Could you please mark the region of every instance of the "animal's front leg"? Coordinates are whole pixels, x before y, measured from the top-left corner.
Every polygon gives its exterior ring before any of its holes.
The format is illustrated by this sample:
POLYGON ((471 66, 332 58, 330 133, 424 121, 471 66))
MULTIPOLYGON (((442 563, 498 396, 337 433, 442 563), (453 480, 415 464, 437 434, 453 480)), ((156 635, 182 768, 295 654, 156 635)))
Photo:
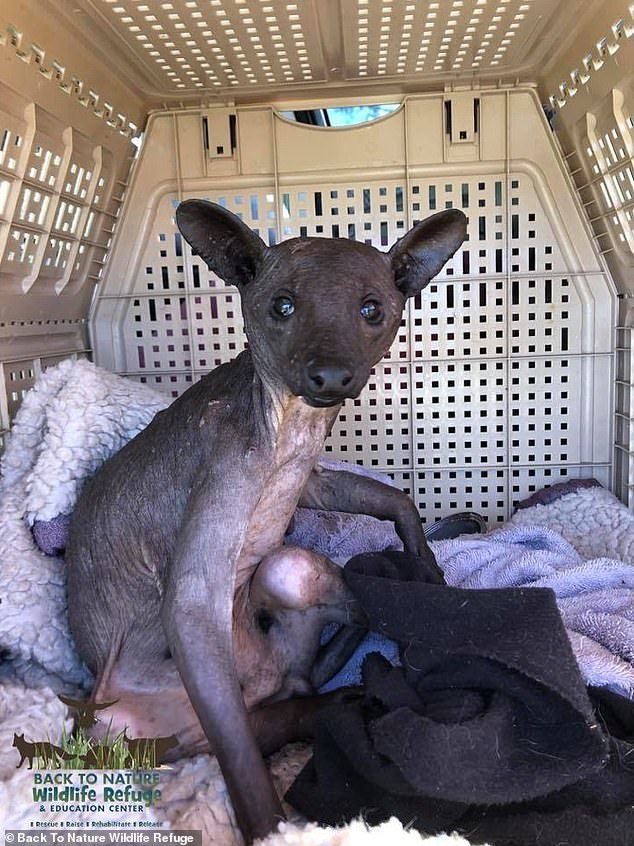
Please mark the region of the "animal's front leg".
POLYGON ((363 513, 380 519, 394 522, 396 531, 408 553, 422 559, 428 580, 444 585, 444 577, 425 538, 418 512, 414 503, 409 496, 400 490, 371 478, 346 471, 330 470, 318 465, 312 473, 300 499, 299 505, 310 508, 351 513, 363 513))
POLYGON ((189 510, 189 516, 179 536, 167 580, 162 611, 162 620, 172 654, 193 707, 220 765, 234 808, 238 824, 247 843, 270 833, 284 815, 252 730, 237 676, 233 645, 232 621, 236 563, 247 526, 240 516, 250 495, 242 480, 232 480, 221 485, 209 483, 201 488, 189 510), (220 519, 223 514, 231 515, 231 519, 220 519))
MULTIPOLYGON (((425 538, 417 509, 412 500, 404 492, 371 478, 346 471, 330 470, 317 465, 312 473, 299 501, 300 506, 324 510, 366 514, 382 520, 394 521, 396 531, 404 545, 405 551, 420 559, 428 581, 444 584, 444 576, 425 538)), ((366 632, 357 628, 342 627, 327 644, 320 649, 311 674, 312 683, 318 689, 342 669, 360 644, 366 632)))
POLYGON ((251 724, 262 754, 269 756, 289 743, 313 739, 319 714, 326 707, 356 700, 362 696, 362 688, 345 687, 325 694, 290 699, 267 705, 260 705, 249 713, 251 724))

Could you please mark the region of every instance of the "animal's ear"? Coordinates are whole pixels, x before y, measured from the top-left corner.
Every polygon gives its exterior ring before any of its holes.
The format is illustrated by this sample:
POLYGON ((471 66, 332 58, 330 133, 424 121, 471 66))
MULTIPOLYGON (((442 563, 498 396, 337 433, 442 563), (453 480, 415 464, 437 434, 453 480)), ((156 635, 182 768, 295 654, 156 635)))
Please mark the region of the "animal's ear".
POLYGON ((393 245, 388 254, 397 286, 406 297, 413 296, 423 289, 438 272, 464 241, 467 233, 466 227, 467 219, 463 212, 456 209, 450 209, 433 215, 418 223, 405 235, 393 245))
POLYGON ((241 286, 251 281, 254 277, 267 248, 263 241, 245 224, 236 216, 221 206, 206 200, 192 199, 183 202, 177 207, 176 220, 179 230, 190 245, 194 253, 201 256, 209 268, 227 283, 241 286))

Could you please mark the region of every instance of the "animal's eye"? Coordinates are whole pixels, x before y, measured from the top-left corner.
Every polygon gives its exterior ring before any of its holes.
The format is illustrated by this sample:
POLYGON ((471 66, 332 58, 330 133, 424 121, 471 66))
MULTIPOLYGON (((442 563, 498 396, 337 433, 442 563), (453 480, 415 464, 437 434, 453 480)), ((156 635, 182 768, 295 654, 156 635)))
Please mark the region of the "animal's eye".
POLYGON ((290 296, 282 295, 275 298, 273 302, 273 310, 276 316, 283 318, 288 318, 295 312, 295 305, 290 296))
POLYGON ((362 317, 370 324, 376 324, 381 322, 383 318, 383 311, 379 303, 374 300, 367 300, 361 307, 360 312, 362 317))
POLYGON ((256 619, 256 623, 263 633, 268 633, 272 626, 275 620, 273 616, 267 610, 261 609, 257 614, 256 619))

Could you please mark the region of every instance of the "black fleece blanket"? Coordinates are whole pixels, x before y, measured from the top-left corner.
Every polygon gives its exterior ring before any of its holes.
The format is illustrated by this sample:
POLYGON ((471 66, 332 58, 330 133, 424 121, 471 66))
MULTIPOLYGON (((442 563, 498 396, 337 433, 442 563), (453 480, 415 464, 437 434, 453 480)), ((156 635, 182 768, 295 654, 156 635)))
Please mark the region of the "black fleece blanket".
POLYGON ((476 843, 490 842, 499 846, 634 846, 634 710, 630 702, 598 690, 594 708, 581 677, 550 589, 461 590, 429 583, 422 563, 396 551, 355 556, 346 566, 345 579, 367 613, 372 628, 399 642, 402 667, 392 667, 380 654, 369 655, 363 667, 364 690, 362 698, 326 709, 319 720, 313 756, 285 796, 304 815, 323 824, 337 824, 362 814, 373 825, 393 815, 427 833, 457 830, 476 843))

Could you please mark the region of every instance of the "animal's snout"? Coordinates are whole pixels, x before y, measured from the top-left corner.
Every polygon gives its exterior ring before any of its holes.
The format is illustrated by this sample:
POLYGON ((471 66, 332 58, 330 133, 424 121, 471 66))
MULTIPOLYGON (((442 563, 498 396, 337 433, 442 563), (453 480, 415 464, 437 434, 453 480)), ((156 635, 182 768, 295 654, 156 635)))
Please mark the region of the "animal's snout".
POLYGON ((310 398, 317 401, 322 401, 326 404, 332 404, 348 396, 353 382, 353 373, 349 368, 330 362, 320 362, 312 361, 306 366, 306 378, 307 392, 310 398))

